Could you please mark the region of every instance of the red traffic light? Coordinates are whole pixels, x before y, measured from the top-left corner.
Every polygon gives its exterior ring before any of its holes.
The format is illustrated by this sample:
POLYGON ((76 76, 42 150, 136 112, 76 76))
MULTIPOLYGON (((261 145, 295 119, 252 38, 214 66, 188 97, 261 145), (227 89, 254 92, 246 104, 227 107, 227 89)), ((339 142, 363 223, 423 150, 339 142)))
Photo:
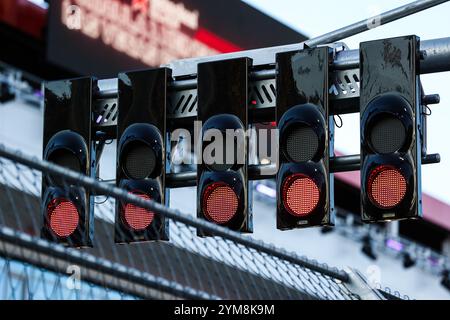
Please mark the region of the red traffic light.
POLYGON ((384 166, 379 166, 372 170, 369 176, 367 189, 369 197, 373 204, 382 209, 390 209, 395 207, 402 201, 405 196, 407 188, 407 183, 405 178, 399 170, 391 166, 382 165, 384 166))
MULTIPOLYGON (((117 149, 116 185, 130 193, 144 200, 150 200, 167 206, 165 182, 166 126, 166 109, 168 100, 167 89, 171 76, 171 70, 167 68, 152 69, 119 73, 118 78, 118 110, 116 131, 117 149)), ((168 220, 162 215, 125 201, 117 201, 115 213, 115 234, 114 239, 116 243, 129 243, 160 240, 168 240, 168 220)))
MULTIPOLYGON (((46 82, 44 93, 45 98, 43 138, 43 159, 50 162, 89 177, 97 176, 93 152, 95 140, 92 134, 92 94, 97 85, 96 79, 90 77, 67 80, 46 82)), ((41 194, 41 210, 43 225, 41 231, 41 238, 71 247, 92 247, 94 213, 92 203, 94 199, 89 188, 85 188, 77 184, 71 184, 61 175, 43 172, 41 194)))
POLYGON ((235 215, 237 211, 239 202, 237 195, 231 187, 225 183, 218 182, 210 185, 205 189, 203 196, 203 210, 206 216, 209 220, 218 224, 224 224, 230 221, 235 215))
POLYGON ((276 104, 276 118, 279 131, 278 139, 279 145, 279 167, 277 175, 277 229, 285 230, 315 226, 334 225, 333 198, 333 186, 334 182, 330 167, 329 158, 333 153, 334 126, 330 125, 329 97, 328 93, 329 85, 329 59, 331 52, 328 47, 306 48, 300 51, 283 52, 276 55, 277 68, 276 83, 277 87, 276 104))
MULTIPOLYGON (((236 58, 217 61, 199 63, 197 67, 197 120, 202 122, 200 143, 201 159, 197 164, 197 217, 238 232, 245 233, 252 232, 252 221, 251 202, 249 202, 248 177, 249 154, 247 133, 249 128, 248 121, 249 83, 249 72, 252 65, 252 60, 248 58, 236 58), (216 134, 221 135, 222 139, 216 139, 216 134)), ((214 236, 198 227, 197 235, 201 237, 214 236)))
POLYGON ((53 233, 60 237, 68 237, 74 233, 79 223, 79 213, 77 208, 73 202, 63 198, 57 198, 51 200, 47 207, 48 218, 48 222, 49 226, 53 233))
POLYGON ((361 162, 361 213, 363 222, 376 222, 419 218, 422 214, 422 206, 420 185, 421 173, 421 157, 426 145, 422 145, 425 140, 421 98, 423 94, 420 83, 418 63, 420 56, 420 39, 415 36, 406 36, 360 43, 360 120, 361 162), (396 52, 396 68, 391 68, 386 72, 386 65, 392 64, 392 60, 386 52, 396 52))
MULTIPOLYGON (((153 221, 154 217, 154 213, 149 210, 135 205, 127 202, 123 209, 123 218, 125 223, 132 229, 137 231, 146 229, 153 221)), ((148 195, 136 192, 129 192, 145 200, 152 200, 148 195)))
POLYGON ((297 217, 303 217, 312 213, 316 208, 319 202, 320 195, 320 191, 316 183, 309 177, 303 174, 293 174, 286 179, 283 185, 283 204, 289 213, 297 217))

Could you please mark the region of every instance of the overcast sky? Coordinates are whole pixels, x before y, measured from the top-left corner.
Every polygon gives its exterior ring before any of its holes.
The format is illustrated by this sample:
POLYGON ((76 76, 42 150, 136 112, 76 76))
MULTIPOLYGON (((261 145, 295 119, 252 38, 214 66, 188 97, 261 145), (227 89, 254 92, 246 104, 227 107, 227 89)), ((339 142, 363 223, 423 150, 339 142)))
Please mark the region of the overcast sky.
MULTIPOLYGON (((310 37, 314 37, 363 19, 408 3, 412 1, 396 0, 369 0, 363 1, 349 0, 341 2, 328 0, 316 1, 290 0, 244 0, 244 1, 310 37)), ((424 191, 450 204, 450 188, 448 183, 450 178, 450 72, 422 76, 425 92, 429 94, 434 93, 439 93, 441 97, 441 104, 431 106, 433 112, 428 121, 428 147, 429 153, 441 153, 442 160, 440 164, 423 166, 422 177, 424 191)), ((358 48, 359 42, 376 39, 412 34, 416 34, 423 40, 446 37, 450 37, 450 2, 414 15, 344 40, 350 48, 358 48)), ((349 154, 359 153, 359 119, 358 114, 343 116, 344 124, 342 129, 337 129, 335 142, 337 150, 349 154)))

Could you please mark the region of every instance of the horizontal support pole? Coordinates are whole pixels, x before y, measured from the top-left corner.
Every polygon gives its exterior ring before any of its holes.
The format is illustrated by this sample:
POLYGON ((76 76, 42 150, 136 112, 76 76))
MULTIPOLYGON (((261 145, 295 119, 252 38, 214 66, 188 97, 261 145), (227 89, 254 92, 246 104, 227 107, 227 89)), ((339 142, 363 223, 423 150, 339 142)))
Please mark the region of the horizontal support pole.
MULTIPOLYGON (((344 156, 334 157, 330 159, 330 169, 332 173, 340 172, 355 171, 360 170, 360 155, 350 155, 344 156)), ((184 172, 167 174, 166 179, 166 185, 170 188, 178 188, 183 187, 196 186, 197 182, 197 171, 188 171, 184 172)), ((249 174, 249 180, 261 180, 274 178, 276 174, 264 174, 268 172, 276 172, 276 165, 249 165, 248 176, 249 174)), ((440 154, 429 154, 422 158, 422 164, 432 164, 440 162, 440 154)))
MULTIPOLYGON (((432 73, 450 71, 450 37, 442 38, 420 41, 420 51, 423 53, 423 57, 420 62, 420 74, 428 74, 432 73)), ((359 68, 359 52, 358 48, 353 50, 345 50, 338 52, 332 66, 334 70, 346 70, 359 68)))
POLYGON ((429 94, 431 95, 426 95, 422 98, 422 102, 424 105, 435 104, 439 104, 440 102, 440 95, 438 94, 429 94))

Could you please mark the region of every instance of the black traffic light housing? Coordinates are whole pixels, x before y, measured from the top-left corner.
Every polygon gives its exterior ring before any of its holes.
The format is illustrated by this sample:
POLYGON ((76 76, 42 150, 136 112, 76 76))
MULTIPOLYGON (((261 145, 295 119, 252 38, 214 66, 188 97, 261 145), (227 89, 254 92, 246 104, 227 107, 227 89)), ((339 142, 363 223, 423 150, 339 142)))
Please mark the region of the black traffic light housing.
MULTIPOLYGON (((95 177, 95 163, 90 159, 96 159, 92 141, 91 133, 92 92, 97 82, 91 78, 80 78, 69 80, 49 82, 45 84, 44 132, 43 137, 43 159, 91 177, 95 177)), ((40 236, 48 240, 75 247, 91 247, 93 238, 93 197, 89 191, 84 188, 70 183, 54 175, 44 174, 42 181, 42 210, 43 224, 40 236)))
MULTIPOLYGON (((167 205, 169 201, 169 195, 165 187, 166 157, 166 118, 167 90, 171 75, 171 71, 168 67, 148 70, 120 73, 118 77, 119 94, 118 99, 117 146, 117 163, 116 182, 117 186, 144 199, 150 200, 167 205)), ((115 238, 115 243, 126 243, 155 240, 169 240, 168 220, 161 215, 152 212, 121 201, 116 201, 115 238)))
MULTIPOLYGON (((197 166, 197 216, 239 232, 252 232, 252 208, 250 200, 248 184, 248 139, 247 135, 248 123, 248 78, 252 60, 247 58, 238 58, 226 60, 202 63, 198 65, 198 113, 197 120, 202 122, 201 140, 201 147, 197 156, 200 160, 197 166), (207 136, 214 132, 222 138, 224 144, 211 153, 212 157, 205 156, 213 149, 214 143, 219 141, 207 136), (226 130, 235 130, 235 137, 231 137, 226 130), (226 145, 227 137, 232 139, 234 143, 226 145), (229 159, 231 154, 231 148, 234 155, 233 159, 229 159)), ((208 236, 202 230, 198 230, 198 236, 208 236)))
POLYGON ((329 110, 328 92, 329 62, 331 52, 329 47, 321 47, 282 53, 276 55, 277 67, 277 99, 276 118, 279 131, 279 167, 277 177, 277 228, 282 230, 321 225, 334 225, 333 175, 330 173, 329 160, 333 153, 333 143, 334 125, 329 110))
POLYGON ((421 88, 418 72, 420 57, 419 37, 413 36, 401 37, 360 43, 360 104, 361 126, 361 201, 362 221, 367 222, 373 222, 411 218, 417 218, 421 216, 421 182, 420 178, 422 149, 421 142, 420 128, 422 116, 421 109, 421 88))

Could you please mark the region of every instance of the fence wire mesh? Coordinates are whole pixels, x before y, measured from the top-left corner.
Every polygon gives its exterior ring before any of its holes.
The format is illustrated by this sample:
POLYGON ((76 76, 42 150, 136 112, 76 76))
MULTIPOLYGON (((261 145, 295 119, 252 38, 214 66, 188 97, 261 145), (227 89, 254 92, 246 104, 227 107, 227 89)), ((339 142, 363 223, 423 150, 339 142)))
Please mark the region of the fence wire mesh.
MULTIPOLYGON (((162 212, 170 222, 170 241, 157 241, 126 245, 114 244, 114 227, 116 203, 130 203, 155 216, 160 215, 160 207, 154 207, 154 203, 130 194, 114 192, 113 187, 90 178, 80 176, 63 168, 17 153, 7 159, 0 154, 0 299, 134 299, 138 298, 167 299, 193 298, 202 299, 359 299, 358 295, 349 290, 347 273, 284 251, 185 214, 169 210, 162 212), (73 249, 40 238, 42 224, 46 223, 42 213, 41 195, 42 169, 45 177, 49 175, 48 168, 58 170, 51 173, 66 188, 82 185, 92 193, 102 191, 103 196, 97 196, 95 206, 95 233, 93 248, 73 249), (199 225, 215 236, 203 238, 196 235, 199 225), (23 158, 27 161, 16 161, 23 158)), ((4 156, 9 151, 0 146, 4 156)))

